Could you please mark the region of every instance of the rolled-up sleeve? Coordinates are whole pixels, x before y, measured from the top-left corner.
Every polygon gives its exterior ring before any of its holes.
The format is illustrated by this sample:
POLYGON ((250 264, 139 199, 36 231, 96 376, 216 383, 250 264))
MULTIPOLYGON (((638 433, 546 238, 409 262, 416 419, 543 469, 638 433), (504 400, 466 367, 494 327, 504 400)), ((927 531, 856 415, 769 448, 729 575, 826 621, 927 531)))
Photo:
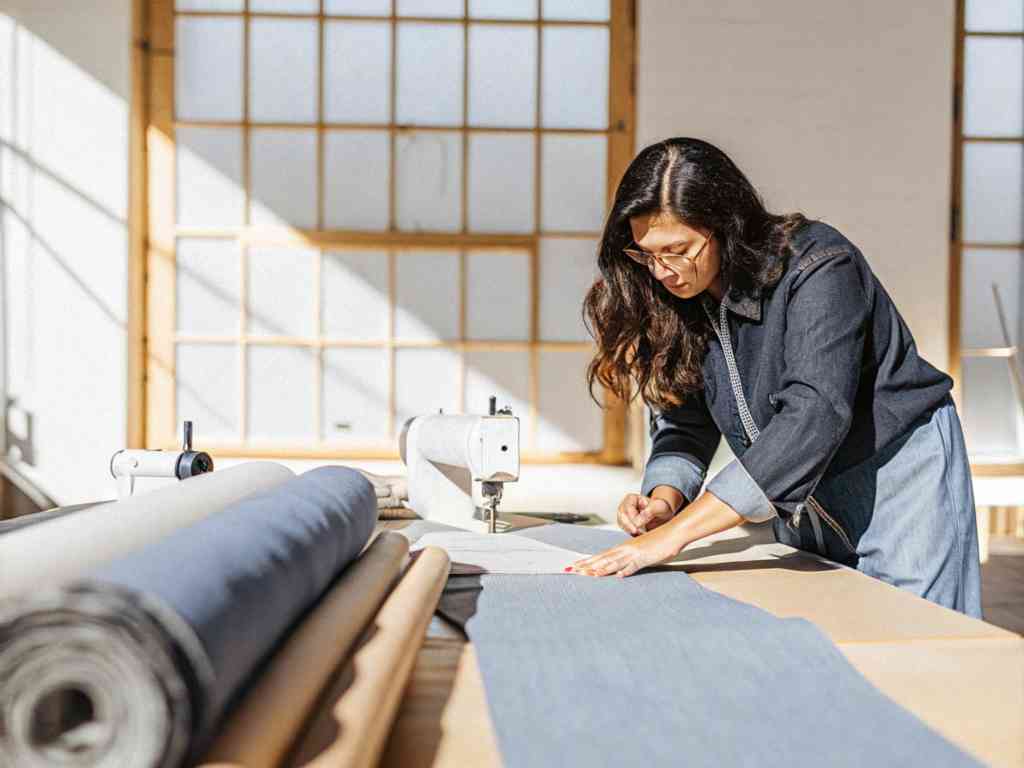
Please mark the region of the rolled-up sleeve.
POLYGON ((780 390, 774 394, 778 410, 746 451, 723 468, 708 484, 706 489, 750 521, 764 521, 781 512, 792 514, 812 493, 851 427, 854 403, 861 374, 864 345, 870 319, 870 301, 853 253, 843 253, 818 260, 804 269, 793 284, 788 305, 784 347, 785 369, 780 390))
POLYGON ((651 426, 652 448, 650 457, 646 465, 641 488, 642 495, 649 495, 657 486, 666 485, 677 489, 685 498, 684 504, 693 500, 701 490, 708 465, 720 442, 721 434, 710 413, 703 390, 690 394, 682 404, 655 414, 651 426))

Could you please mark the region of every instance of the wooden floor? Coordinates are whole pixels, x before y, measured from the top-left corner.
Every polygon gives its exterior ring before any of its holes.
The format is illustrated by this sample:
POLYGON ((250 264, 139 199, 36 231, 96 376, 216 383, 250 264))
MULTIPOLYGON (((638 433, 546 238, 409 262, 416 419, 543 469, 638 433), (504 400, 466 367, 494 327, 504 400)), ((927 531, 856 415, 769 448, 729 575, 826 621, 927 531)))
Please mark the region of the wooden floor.
POLYGON ((982 589, 983 613, 986 621, 1024 635, 1024 540, 992 537, 989 561, 982 566, 982 589))

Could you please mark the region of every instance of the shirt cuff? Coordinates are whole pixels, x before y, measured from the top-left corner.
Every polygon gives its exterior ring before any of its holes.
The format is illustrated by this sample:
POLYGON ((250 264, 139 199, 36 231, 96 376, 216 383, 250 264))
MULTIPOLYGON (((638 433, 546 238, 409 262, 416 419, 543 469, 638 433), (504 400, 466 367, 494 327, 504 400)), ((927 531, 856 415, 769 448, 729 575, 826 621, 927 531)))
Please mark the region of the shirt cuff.
POLYGON ((677 489, 685 498, 684 504, 693 501, 699 493, 704 479, 704 472, 694 463, 680 454, 662 453, 652 459, 647 463, 642 481, 641 494, 647 497, 658 485, 666 485, 677 489))
POLYGON ((738 458, 734 458, 715 475, 709 482, 706 489, 750 522, 763 522, 778 515, 774 506, 757 483, 753 479, 738 458))

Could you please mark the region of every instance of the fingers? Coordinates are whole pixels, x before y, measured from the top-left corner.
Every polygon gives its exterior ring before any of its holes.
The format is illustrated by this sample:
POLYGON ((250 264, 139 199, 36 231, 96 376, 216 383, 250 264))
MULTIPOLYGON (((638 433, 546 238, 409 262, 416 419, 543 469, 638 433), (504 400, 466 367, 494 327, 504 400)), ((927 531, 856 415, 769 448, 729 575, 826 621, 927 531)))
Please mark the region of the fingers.
POLYGON ((619 526, 626 532, 633 536, 637 536, 644 532, 643 525, 637 522, 641 512, 647 505, 650 499, 634 494, 627 494, 620 504, 618 509, 617 520, 619 526))
POLYGON ((570 567, 573 572, 595 576, 602 576, 614 574, 624 569, 632 560, 632 554, 627 550, 617 547, 600 554, 578 561, 570 567))

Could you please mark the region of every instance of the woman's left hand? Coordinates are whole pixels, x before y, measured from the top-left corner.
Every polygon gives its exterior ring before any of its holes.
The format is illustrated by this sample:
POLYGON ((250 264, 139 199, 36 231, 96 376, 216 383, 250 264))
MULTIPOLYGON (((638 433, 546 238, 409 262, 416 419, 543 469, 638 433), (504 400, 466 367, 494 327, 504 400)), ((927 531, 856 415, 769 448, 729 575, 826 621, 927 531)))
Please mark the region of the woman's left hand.
POLYGON ((675 556, 681 549, 672 524, 668 523, 599 554, 577 561, 570 568, 572 572, 596 576, 615 575, 621 577, 632 575, 643 568, 663 562, 675 556))

